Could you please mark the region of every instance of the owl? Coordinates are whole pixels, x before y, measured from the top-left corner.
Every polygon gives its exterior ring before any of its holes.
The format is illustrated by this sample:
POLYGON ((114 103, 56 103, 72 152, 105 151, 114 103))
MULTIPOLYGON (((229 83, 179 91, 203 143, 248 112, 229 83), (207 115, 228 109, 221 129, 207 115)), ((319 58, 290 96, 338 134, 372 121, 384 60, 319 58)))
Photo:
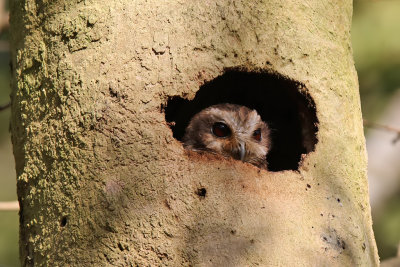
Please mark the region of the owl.
POLYGON ((219 154, 249 163, 267 170, 267 165, 266 156, 271 146, 270 137, 270 130, 265 122, 262 121, 260 116, 256 111, 243 106, 232 104, 217 104, 207 108, 194 115, 186 129, 183 139, 184 147, 189 150, 198 151, 204 151, 219 154))

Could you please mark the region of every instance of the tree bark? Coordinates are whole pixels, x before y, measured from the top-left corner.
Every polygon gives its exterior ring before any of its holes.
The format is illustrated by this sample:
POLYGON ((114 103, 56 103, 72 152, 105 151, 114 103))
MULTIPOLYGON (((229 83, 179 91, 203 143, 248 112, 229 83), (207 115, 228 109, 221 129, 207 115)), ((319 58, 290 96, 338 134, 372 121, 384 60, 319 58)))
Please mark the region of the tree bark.
POLYGON ((371 223, 366 174, 366 157, 357 79, 353 61, 350 40, 352 1, 300 0, 281 1, 265 0, 181 1, 137 0, 100 1, 96 0, 53 1, 15 0, 10 2, 12 62, 12 138, 16 163, 20 207, 20 253, 23 266, 255 266, 377 266, 378 258, 371 223), (317 145, 304 154, 298 170, 266 171, 239 161, 185 152, 181 143, 175 139, 165 117, 164 108, 172 96, 193 100, 200 86, 222 75, 230 68, 239 68, 248 72, 271 72, 301 84, 315 105, 318 122, 317 145))

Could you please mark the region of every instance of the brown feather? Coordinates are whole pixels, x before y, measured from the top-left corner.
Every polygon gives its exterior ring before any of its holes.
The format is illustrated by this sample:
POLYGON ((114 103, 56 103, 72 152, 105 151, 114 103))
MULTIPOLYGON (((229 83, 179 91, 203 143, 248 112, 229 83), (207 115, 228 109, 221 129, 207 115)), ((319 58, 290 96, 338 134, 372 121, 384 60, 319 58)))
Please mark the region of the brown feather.
POLYGON ((220 154, 226 157, 231 157, 235 159, 241 159, 245 162, 250 163, 261 168, 267 169, 267 165, 266 156, 270 148, 270 131, 266 123, 261 120, 261 118, 256 111, 243 106, 232 104, 219 104, 208 107, 196 114, 191 120, 185 131, 183 141, 185 149, 196 151, 206 151, 220 154), (231 134, 225 137, 219 137, 213 134, 212 127, 217 121, 225 124, 230 128, 231 134), (261 140, 256 140, 253 135, 257 129, 261 129, 261 140), (244 147, 245 153, 241 156, 240 147, 244 147))

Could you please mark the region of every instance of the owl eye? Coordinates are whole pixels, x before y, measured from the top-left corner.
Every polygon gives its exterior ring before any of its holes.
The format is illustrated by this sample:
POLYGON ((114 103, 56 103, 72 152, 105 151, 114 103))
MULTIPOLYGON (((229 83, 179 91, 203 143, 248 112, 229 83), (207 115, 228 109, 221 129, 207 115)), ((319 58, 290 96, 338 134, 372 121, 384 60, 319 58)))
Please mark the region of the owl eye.
POLYGON ((225 124, 221 122, 217 122, 213 124, 212 129, 213 134, 218 137, 226 137, 230 135, 231 133, 231 131, 229 127, 225 124))
POLYGON ((253 138, 258 141, 261 141, 261 129, 259 128, 253 132, 253 138))

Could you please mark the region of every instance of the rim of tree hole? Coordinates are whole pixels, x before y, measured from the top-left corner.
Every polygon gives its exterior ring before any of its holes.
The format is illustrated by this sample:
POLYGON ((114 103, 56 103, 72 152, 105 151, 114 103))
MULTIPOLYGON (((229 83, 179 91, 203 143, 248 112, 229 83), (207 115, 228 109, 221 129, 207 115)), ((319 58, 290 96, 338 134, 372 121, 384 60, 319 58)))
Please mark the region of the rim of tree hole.
POLYGON ((221 75, 210 81, 206 82, 201 86, 193 100, 188 100, 178 96, 170 97, 164 109, 166 120, 172 129, 174 138, 181 141, 185 130, 191 118, 201 110, 214 104, 229 103, 246 106, 257 111, 270 128, 271 132, 272 147, 267 156, 268 168, 271 171, 298 170, 303 155, 314 151, 317 142, 318 122, 315 104, 304 85, 279 74, 267 71, 246 71, 235 69, 228 69, 221 75))

